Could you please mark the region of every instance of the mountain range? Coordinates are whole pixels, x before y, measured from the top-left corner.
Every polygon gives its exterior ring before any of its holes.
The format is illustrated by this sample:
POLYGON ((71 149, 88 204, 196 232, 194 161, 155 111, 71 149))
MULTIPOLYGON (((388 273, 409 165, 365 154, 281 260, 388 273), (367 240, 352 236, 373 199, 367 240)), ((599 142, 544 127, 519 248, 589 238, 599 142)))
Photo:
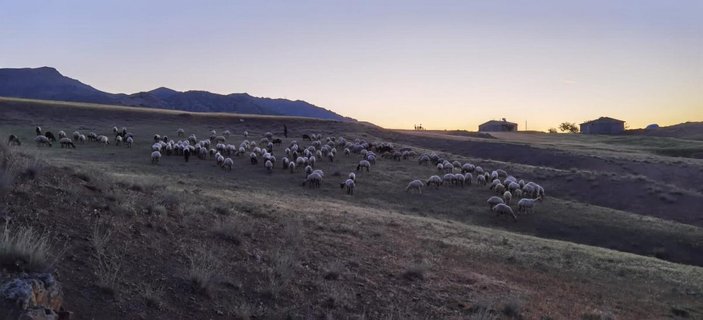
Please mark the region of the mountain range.
POLYGON ((245 93, 234 93, 225 95, 202 91, 193 90, 182 92, 163 87, 148 91, 131 94, 119 93, 115 94, 102 91, 81 82, 63 75, 56 69, 48 67, 38 68, 0 68, 0 96, 34 99, 55 100, 144 107, 190 111, 195 112, 218 112, 272 115, 297 116, 344 121, 355 121, 354 119, 342 116, 330 110, 322 108, 301 100, 274 99, 270 98, 255 97, 245 93))

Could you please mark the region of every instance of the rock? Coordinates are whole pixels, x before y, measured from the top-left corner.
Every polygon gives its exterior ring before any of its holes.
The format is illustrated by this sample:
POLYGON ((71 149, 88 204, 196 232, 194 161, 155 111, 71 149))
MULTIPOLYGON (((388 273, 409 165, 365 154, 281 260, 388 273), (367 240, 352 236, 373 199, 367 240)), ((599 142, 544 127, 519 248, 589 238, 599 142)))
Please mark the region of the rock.
POLYGON ((33 320, 59 320, 57 312, 61 309, 63 302, 63 294, 61 284, 49 273, 43 273, 41 274, 24 274, 10 280, 0 285, 0 310, 7 310, 4 319, 33 320))

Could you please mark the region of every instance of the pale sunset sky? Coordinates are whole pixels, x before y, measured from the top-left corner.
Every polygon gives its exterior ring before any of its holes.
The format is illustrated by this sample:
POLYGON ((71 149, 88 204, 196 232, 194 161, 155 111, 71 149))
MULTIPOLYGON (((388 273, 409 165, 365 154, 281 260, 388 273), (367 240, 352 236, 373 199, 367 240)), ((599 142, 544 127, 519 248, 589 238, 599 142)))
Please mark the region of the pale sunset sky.
POLYGON ((478 123, 504 117, 532 130, 546 130, 564 121, 579 123, 605 115, 625 120, 632 129, 652 123, 668 125, 686 121, 703 121, 703 0, 574 1, 471 0, 457 1, 155 1, 0 1, 0 67, 56 67, 61 73, 105 91, 132 93, 164 86, 178 90, 198 89, 221 93, 246 92, 252 95, 304 100, 342 114, 390 128, 410 128, 418 122, 430 129, 458 129, 477 130, 478 123))

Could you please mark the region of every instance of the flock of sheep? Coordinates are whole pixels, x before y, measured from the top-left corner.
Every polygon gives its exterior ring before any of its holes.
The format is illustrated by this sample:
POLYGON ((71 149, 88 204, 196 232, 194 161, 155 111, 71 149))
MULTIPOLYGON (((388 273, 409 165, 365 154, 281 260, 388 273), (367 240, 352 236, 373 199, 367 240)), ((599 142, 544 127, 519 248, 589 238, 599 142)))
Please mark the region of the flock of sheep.
MULTIPOLYGON (((384 158, 398 161, 417 158, 420 166, 434 165, 439 174, 430 176, 427 180, 412 180, 405 189, 407 193, 415 191, 421 194, 424 186, 438 188, 445 186, 463 187, 475 185, 486 186, 497 194, 487 199, 490 209, 498 215, 508 215, 517 221, 517 216, 510 206, 513 198, 521 198, 517 203, 517 213, 531 213, 537 202, 542 201, 545 195, 543 187, 535 183, 519 180, 502 169, 497 169, 490 172, 479 166, 469 163, 451 162, 434 153, 417 155, 411 148, 402 148, 397 151, 391 143, 370 143, 362 139, 349 141, 342 137, 324 137, 320 134, 306 134, 300 143, 293 139, 284 150, 281 160, 281 169, 294 173, 302 170, 306 173, 302 185, 312 188, 319 188, 325 175, 322 169, 314 169, 317 162, 326 160, 333 162, 337 154, 337 148, 343 149, 344 156, 359 155, 361 159, 356 166, 356 171, 369 171, 379 158, 378 153, 384 158)), ((219 167, 230 172, 234 165, 233 157, 248 157, 252 166, 261 163, 268 173, 272 173, 277 161, 274 151, 275 146, 282 144, 282 139, 274 137, 271 132, 266 132, 258 142, 249 139, 249 131, 243 131, 244 140, 238 145, 226 143, 233 136, 228 129, 219 134, 213 129, 207 139, 198 139, 194 133, 185 138, 185 129, 177 129, 176 134, 179 139, 169 139, 167 135, 154 134, 151 149, 151 164, 158 164, 163 156, 182 156, 187 163, 192 155, 202 160, 214 159, 219 167)), ((116 146, 124 144, 130 149, 134 143, 134 135, 128 132, 126 128, 112 127, 114 139, 91 132, 87 135, 74 131, 70 139, 64 131, 58 132, 58 141, 62 148, 76 148, 74 141, 82 144, 88 141, 108 145, 112 142, 116 146)), ((36 136, 34 140, 38 146, 51 146, 57 139, 52 132, 44 131, 39 127, 35 127, 36 136)), ((352 171, 339 186, 352 196, 356 187, 356 174, 352 171)), ((19 138, 11 134, 8 140, 9 145, 21 145, 19 138)))
POLYGON ((418 164, 428 166, 431 162, 443 176, 433 175, 425 181, 419 180, 413 180, 406 187, 407 192, 418 191, 421 195, 423 186, 433 186, 438 189, 442 185, 463 187, 474 185, 474 180, 477 185, 484 186, 491 182, 488 188, 498 195, 491 196, 487 201, 492 211, 499 215, 508 215, 517 221, 517 216, 510 206, 512 199, 525 196, 529 198, 521 198, 517 203, 519 213, 528 213, 532 212, 537 202, 542 201, 545 195, 544 188, 536 183, 517 179, 501 168, 490 172, 479 166, 469 163, 462 164, 457 161, 450 162, 434 153, 419 155, 418 164))

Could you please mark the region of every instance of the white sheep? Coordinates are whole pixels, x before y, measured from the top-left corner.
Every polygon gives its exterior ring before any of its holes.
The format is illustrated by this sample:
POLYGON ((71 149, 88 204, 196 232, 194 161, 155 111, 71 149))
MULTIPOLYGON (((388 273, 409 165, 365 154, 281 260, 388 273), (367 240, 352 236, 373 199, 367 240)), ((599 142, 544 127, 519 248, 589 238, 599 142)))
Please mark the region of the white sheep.
POLYGON ((471 186, 473 182, 473 175, 469 172, 468 172, 464 174, 464 185, 466 185, 471 186))
POLYGON ((59 140, 62 149, 63 148, 76 148, 75 145, 70 138, 66 137, 64 137, 59 140))
POLYGON ((355 184, 355 183, 353 179, 348 179, 341 183, 340 186, 343 189, 347 188, 346 189, 347 194, 352 195, 354 194, 355 184))
POLYGON ((510 191, 505 191, 503 194, 503 199, 504 199, 506 204, 510 205, 511 199, 512 199, 512 195, 510 191))
POLYGON ((421 195, 422 193, 422 188, 424 185, 424 183, 420 180, 414 180, 410 182, 405 189, 406 192, 410 192, 412 190, 417 190, 421 195))
POLYGON ((46 145, 49 147, 53 146, 47 137, 42 135, 39 135, 35 137, 34 140, 37 144, 37 146, 46 145))
POLYGON ((151 154, 151 163, 153 164, 157 164, 159 161, 161 157, 161 153, 158 151, 153 151, 151 154))
POLYGON ((273 165, 272 161, 270 160, 266 160, 265 165, 266 169, 269 174, 272 173, 273 165))
POLYGON ((528 198, 523 198, 518 201, 518 212, 521 213, 531 213, 533 210, 535 206, 538 201, 542 201, 542 197, 540 197, 532 199, 528 198))
POLYGON ((477 175, 476 180, 477 180, 477 184, 480 185, 485 186, 487 182, 485 176, 481 174, 482 175, 477 175))
POLYGON ((517 222, 517 218, 511 207, 505 204, 500 203, 498 204, 492 208, 492 211, 496 213, 496 215, 503 215, 503 214, 512 216, 515 222, 516 220, 517 222))
POLYGON ((491 208, 492 209, 495 205, 504 203, 504 201, 502 198, 495 196, 491 196, 487 201, 488 205, 489 203, 489 208, 491 208))
POLYGON ((177 131, 177 136, 179 137, 183 137, 185 134, 185 130, 181 128, 180 127, 177 131))
POLYGON ((439 188, 440 184, 441 186, 443 182, 443 179, 436 175, 432 175, 427 181, 426 184, 427 186, 434 185, 435 185, 436 188, 439 188))
POLYGON ((126 141, 126 144, 128 148, 131 148, 133 143, 134 143, 134 139, 132 137, 128 137, 126 141))
POLYGON ((222 167, 224 169, 227 171, 231 171, 234 164, 234 163, 232 159, 228 157, 229 158, 224 159, 224 161, 222 167))
POLYGON ((354 172, 350 172, 348 176, 348 180, 349 179, 356 181, 356 176, 354 172))
POLYGON ((294 161, 293 163, 292 161, 288 163, 288 168, 290 171, 290 173, 294 173, 296 169, 296 165, 294 161))
POLYGON ((320 174, 316 173, 312 173, 307 176, 307 177, 303 183, 304 187, 307 183, 310 188, 319 188, 321 184, 322 180, 322 176, 320 174))
POLYGON ((355 170, 359 171, 363 169, 361 168, 366 168, 367 170, 367 172, 369 172, 371 165, 369 161, 367 160, 361 160, 357 166, 357 169, 355 170))
POLYGON ((98 142, 105 145, 109 145, 109 138, 107 136, 101 135, 97 137, 98 142))

